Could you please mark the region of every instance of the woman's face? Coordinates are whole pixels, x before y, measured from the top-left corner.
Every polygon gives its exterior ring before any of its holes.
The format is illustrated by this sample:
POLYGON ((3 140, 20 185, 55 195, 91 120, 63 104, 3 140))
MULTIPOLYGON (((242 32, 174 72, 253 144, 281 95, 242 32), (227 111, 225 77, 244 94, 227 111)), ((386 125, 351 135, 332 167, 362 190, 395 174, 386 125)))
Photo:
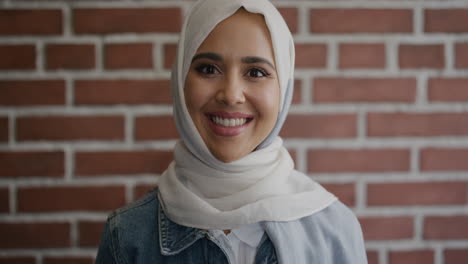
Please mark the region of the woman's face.
POLYGON ((229 162, 237 160, 253 151, 267 136, 274 126, 278 116, 280 100, 280 91, 271 39, 263 17, 258 14, 249 13, 243 9, 239 9, 235 14, 218 24, 199 47, 193 59, 185 81, 185 97, 188 110, 195 125, 208 148, 215 157, 224 162, 229 162))

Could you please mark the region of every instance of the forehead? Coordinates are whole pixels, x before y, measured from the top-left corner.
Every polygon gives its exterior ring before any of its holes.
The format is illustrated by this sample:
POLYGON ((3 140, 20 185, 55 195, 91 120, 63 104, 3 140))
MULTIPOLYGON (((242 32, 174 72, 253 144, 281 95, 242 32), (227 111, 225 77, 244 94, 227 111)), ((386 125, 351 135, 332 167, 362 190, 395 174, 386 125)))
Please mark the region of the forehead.
POLYGON ((209 34, 199 47, 196 53, 207 52, 213 52, 221 54, 223 56, 258 56, 267 58, 274 62, 273 50, 270 33, 266 24, 263 16, 259 14, 250 13, 241 8, 235 13, 218 24, 215 27, 209 34))

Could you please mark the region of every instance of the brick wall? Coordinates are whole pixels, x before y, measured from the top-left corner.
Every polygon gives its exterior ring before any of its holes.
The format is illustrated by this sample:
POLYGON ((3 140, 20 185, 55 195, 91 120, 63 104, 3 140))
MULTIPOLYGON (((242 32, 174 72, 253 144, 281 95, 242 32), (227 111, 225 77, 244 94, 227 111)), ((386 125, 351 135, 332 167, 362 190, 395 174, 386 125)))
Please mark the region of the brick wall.
MULTIPOLYGON (((295 159, 297 167, 323 184, 356 212, 362 223, 370 264, 459 264, 468 262, 468 4, 464 1, 357 1, 284 1, 275 2, 285 17, 295 37, 297 52, 296 89, 290 115, 281 134, 295 159)), ((192 1, 24 1, 4 1, 0 2, 0 263, 63 264, 92 263, 104 221, 111 210, 136 199, 157 183, 158 177, 172 159, 171 151, 177 136, 171 117, 169 78, 182 18, 192 1)))

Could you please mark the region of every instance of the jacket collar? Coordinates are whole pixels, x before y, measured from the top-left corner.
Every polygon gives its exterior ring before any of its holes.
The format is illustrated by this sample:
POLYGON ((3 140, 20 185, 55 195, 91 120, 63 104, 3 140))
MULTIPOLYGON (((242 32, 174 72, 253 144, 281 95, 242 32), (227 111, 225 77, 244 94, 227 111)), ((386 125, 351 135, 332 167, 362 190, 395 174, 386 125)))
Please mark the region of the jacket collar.
POLYGON ((159 221, 159 238, 161 254, 166 255, 174 255, 179 253, 194 243, 199 239, 206 236, 208 231, 206 230, 183 226, 176 223, 170 220, 165 214, 160 203, 158 211, 159 221))

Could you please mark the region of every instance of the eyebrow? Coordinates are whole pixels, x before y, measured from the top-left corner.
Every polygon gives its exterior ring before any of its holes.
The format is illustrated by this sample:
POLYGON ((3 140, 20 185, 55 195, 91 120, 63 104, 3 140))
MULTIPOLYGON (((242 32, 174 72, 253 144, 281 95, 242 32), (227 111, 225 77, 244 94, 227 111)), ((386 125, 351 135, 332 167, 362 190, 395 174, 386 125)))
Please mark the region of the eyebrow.
POLYGON ((275 69, 274 65, 269 61, 266 59, 259 57, 252 56, 248 56, 241 59, 242 62, 245 63, 249 64, 256 63, 263 63, 268 65, 272 68, 275 69))
MULTIPOLYGON (((241 60, 242 63, 250 64, 257 63, 263 63, 268 65, 272 68, 275 69, 274 65, 268 60, 261 57, 251 56, 246 56, 248 57, 243 57, 241 60)), ((212 60, 217 61, 223 61, 223 59, 221 55, 214 53, 206 52, 208 53, 200 53, 194 56, 192 60, 192 63, 197 60, 199 59, 203 59, 203 58, 212 60)))
POLYGON ((223 60, 221 56, 215 53, 202 53, 195 55, 192 59, 192 63, 196 60, 205 58, 208 59, 216 61, 221 61, 223 60))

